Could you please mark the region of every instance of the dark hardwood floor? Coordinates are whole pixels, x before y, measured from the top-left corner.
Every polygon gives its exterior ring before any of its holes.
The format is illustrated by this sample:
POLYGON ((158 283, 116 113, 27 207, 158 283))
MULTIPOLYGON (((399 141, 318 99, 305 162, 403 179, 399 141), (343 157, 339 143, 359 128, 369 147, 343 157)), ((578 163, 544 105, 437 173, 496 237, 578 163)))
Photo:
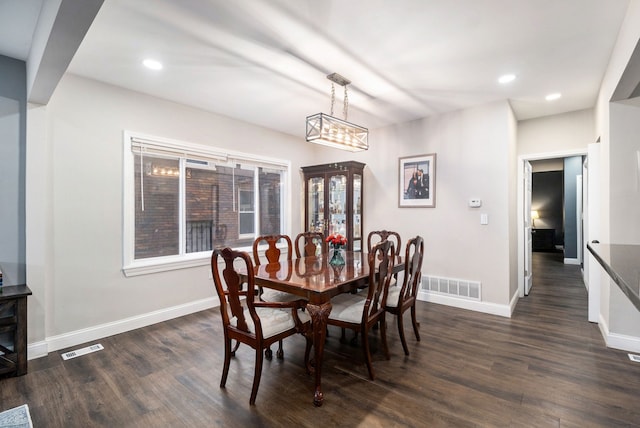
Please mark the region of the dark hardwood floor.
POLYGON ((327 342, 323 379, 325 405, 319 408, 312 406, 313 379, 302 368, 304 340, 301 336, 285 341, 285 360, 266 361, 255 407, 248 404, 254 367, 254 353, 242 345, 232 362, 226 389, 219 388, 223 348, 218 309, 210 310, 93 342, 102 344, 106 349, 64 362, 59 351, 30 362, 28 375, 0 380, 0 410, 28 403, 35 427, 206 427, 289 426, 398 427, 402 426, 587 427, 640 426, 640 363, 632 363, 625 352, 606 348, 596 325, 587 322, 587 299, 578 266, 562 265, 562 253, 534 253, 534 285, 530 296, 520 300, 511 319, 426 303, 417 302, 422 341, 417 343, 408 325, 406 330, 411 356, 404 356, 393 319, 389 321, 390 360, 383 360, 382 353, 374 349, 375 382, 369 381, 360 348, 339 342, 339 331, 332 328, 327 342))

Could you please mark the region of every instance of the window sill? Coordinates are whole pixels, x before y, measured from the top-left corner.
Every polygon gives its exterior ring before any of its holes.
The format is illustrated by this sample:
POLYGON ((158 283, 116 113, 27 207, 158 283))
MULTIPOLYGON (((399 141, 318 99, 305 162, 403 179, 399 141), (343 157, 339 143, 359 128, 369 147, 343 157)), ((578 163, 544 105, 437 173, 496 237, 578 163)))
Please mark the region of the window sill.
POLYGON ((211 253, 203 253, 196 256, 188 258, 181 257, 179 258, 172 257, 164 258, 156 258, 152 260, 142 261, 136 261, 122 268, 125 277, 133 277, 143 275, 163 272, 194 267, 205 266, 209 264, 211 259, 211 253))
MULTIPOLYGON (((208 252, 196 253, 181 257, 177 256, 159 257, 151 259, 142 260, 138 260, 126 265, 121 269, 126 277, 132 277, 163 272, 202 266, 206 266, 210 265, 212 252, 208 252)), ((240 247, 235 250, 248 252, 251 256, 252 247, 240 247)), ((266 248, 266 244, 264 248, 260 248, 260 253, 263 253, 266 248)))

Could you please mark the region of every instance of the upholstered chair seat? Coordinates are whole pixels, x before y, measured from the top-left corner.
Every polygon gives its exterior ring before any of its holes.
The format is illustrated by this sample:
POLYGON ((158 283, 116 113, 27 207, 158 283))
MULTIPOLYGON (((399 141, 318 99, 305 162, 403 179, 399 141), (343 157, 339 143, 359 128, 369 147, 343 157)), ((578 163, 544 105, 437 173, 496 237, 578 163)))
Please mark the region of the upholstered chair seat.
MULTIPOLYGON (((268 308, 262 308, 258 307, 254 309, 260 318, 262 329, 262 333, 265 338, 269 338, 295 327, 296 325, 290 309, 268 308)), ((246 322, 248 331, 255 334, 255 327, 249 311, 250 310, 246 309, 243 311, 246 322)), ((310 321, 310 317, 307 312, 298 309, 297 314, 301 323, 306 323, 310 321)), ((230 318, 230 324, 237 328, 237 317, 230 318)))

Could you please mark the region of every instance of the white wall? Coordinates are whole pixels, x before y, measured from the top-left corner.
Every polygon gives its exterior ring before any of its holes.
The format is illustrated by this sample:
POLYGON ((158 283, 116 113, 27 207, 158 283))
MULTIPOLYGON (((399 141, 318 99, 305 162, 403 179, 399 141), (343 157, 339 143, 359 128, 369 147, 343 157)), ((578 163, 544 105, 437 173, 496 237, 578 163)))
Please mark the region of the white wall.
POLYGON ((371 150, 352 158, 366 163, 364 211, 364 230, 389 229, 398 231, 405 240, 420 233, 425 239, 425 256, 423 274, 445 277, 482 281, 482 305, 473 309, 509 315, 508 305, 517 285, 515 277, 515 253, 509 242, 515 232, 515 197, 515 190, 511 184, 515 170, 515 121, 507 101, 449 113, 372 131, 370 137, 371 150), (436 208, 398 208, 399 157, 419 155, 436 152, 436 208), (482 208, 468 208, 468 198, 481 198, 482 208), (488 213, 489 225, 480 225, 480 213, 488 213))
POLYGON ((610 169, 610 208, 612 219, 615 218, 610 227, 610 238, 612 243, 625 244, 640 244, 640 173, 638 164, 640 155, 640 107, 621 103, 611 103, 610 108, 610 163, 616 167, 610 169))
MULTIPOLYGON (((610 127, 610 99, 640 38, 640 1, 632 0, 629 5, 628 11, 622 26, 600 89, 596 106, 596 132, 601 138, 601 163, 600 188, 602 193, 600 197, 601 202, 600 219, 600 243, 613 243, 611 229, 619 214, 611 208, 611 192, 615 184, 610 180, 612 170, 619 167, 612 162, 616 159, 616 155, 611 156, 612 146, 617 143, 612 138, 612 133, 610 127)), ((608 345, 635 351, 640 351, 640 313, 627 299, 604 271, 601 271, 601 302, 599 326, 608 345), (633 347, 628 345, 636 343, 633 347)), ((634 180, 631 175, 628 180, 634 180)))
MULTIPOLYGON (((532 168, 532 172, 535 173, 539 172, 562 171, 564 168, 564 158, 554 158, 552 159, 546 159, 534 161, 531 161, 532 168)), ((540 137, 543 138, 543 136, 540 137)))
MULTIPOLYGON (((610 171, 609 207, 611 220, 610 229, 610 242, 617 244, 633 244, 640 245, 640 173, 639 169, 640 153, 640 107, 621 103, 610 103, 610 143, 609 147, 610 171)), ((617 285, 610 282, 610 306, 609 331, 626 336, 640 336, 640 312, 629 301, 617 285)))
MULTIPOLYGON (((29 341, 48 340, 48 351, 81 339, 90 340, 92 335, 126 329, 123 320, 130 320, 129 326, 145 324, 138 318, 154 314, 150 321, 162 319, 164 315, 211 305, 215 292, 208 274, 208 266, 128 278, 122 274, 123 130, 129 130, 179 140, 228 148, 232 150, 285 159, 292 161, 292 200, 297 200, 300 193, 299 167, 311 163, 313 155, 304 140, 202 111, 71 75, 65 75, 46 109, 46 117, 42 119, 42 111, 32 112, 32 118, 47 130, 41 136, 34 130, 29 160, 42 169, 28 168, 30 191, 27 196, 30 212, 28 230, 41 234, 29 233, 30 272, 29 283, 35 291, 30 303, 30 320, 37 321, 29 326, 29 341)), ((300 231, 300 218, 296 215, 291 220, 292 232, 300 231)), ((294 201, 294 213, 300 212, 294 201)))
POLYGON ((47 347, 45 342, 46 334, 46 318, 52 312, 51 299, 47 298, 53 282, 53 252, 52 241, 53 237, 52 228, 53 221, 51 204, 53 193, 53 184, 51 179, 51 159, 50 148, 47 142, 46 106, 32 106, 28 107, 27 118, 26 188, 25 196, 26 210, 26 275, 28 284, 33 294, 28 300, 28 336, 27 340, 29 344, 38 343, 40 349, 35 350, 30 347, 29 354, 39 355, 47 352, 47 347))
POLYGON ((518 142, 517 147, 518 155, 527 155, 576 150, 587 150, 587 144, 595 142, 595 125, 593 108, 527 120, 518 122, 518 142))
POLYGON ((509 139, 508 141, 509 153, 507 161, 508 168, 509 198, 508 206, 509 212, 509 247, 510 283, 509 294, 512 306, 511 311, 517 302, 519 269, 518 268, 518 236, 519 232, 518 223, 518 166, 517 162, 518 140, 518 133, 519 125, 512 110, 508 109, 508 123, 509 139))

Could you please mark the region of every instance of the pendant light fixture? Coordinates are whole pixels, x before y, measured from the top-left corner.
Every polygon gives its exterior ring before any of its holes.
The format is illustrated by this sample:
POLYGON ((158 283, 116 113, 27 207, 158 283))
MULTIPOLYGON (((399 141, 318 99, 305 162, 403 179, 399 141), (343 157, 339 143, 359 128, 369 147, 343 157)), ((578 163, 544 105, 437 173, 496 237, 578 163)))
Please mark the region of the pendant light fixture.
POLYGON ((306 141, 353 152, 368 150, 368 129, 351 123, 347 121, 348 109, 348 96, 347 85, 352 82, 337 73, 332 73, 326 77, 332 81, 331 88, 331 110, 330 115, 323 113, 317 113, 306 118, 306 141), (335 100, 335 83, 344 87, 344 102, 343 111, 344 121, 333 116, 333 111, 335 100))

